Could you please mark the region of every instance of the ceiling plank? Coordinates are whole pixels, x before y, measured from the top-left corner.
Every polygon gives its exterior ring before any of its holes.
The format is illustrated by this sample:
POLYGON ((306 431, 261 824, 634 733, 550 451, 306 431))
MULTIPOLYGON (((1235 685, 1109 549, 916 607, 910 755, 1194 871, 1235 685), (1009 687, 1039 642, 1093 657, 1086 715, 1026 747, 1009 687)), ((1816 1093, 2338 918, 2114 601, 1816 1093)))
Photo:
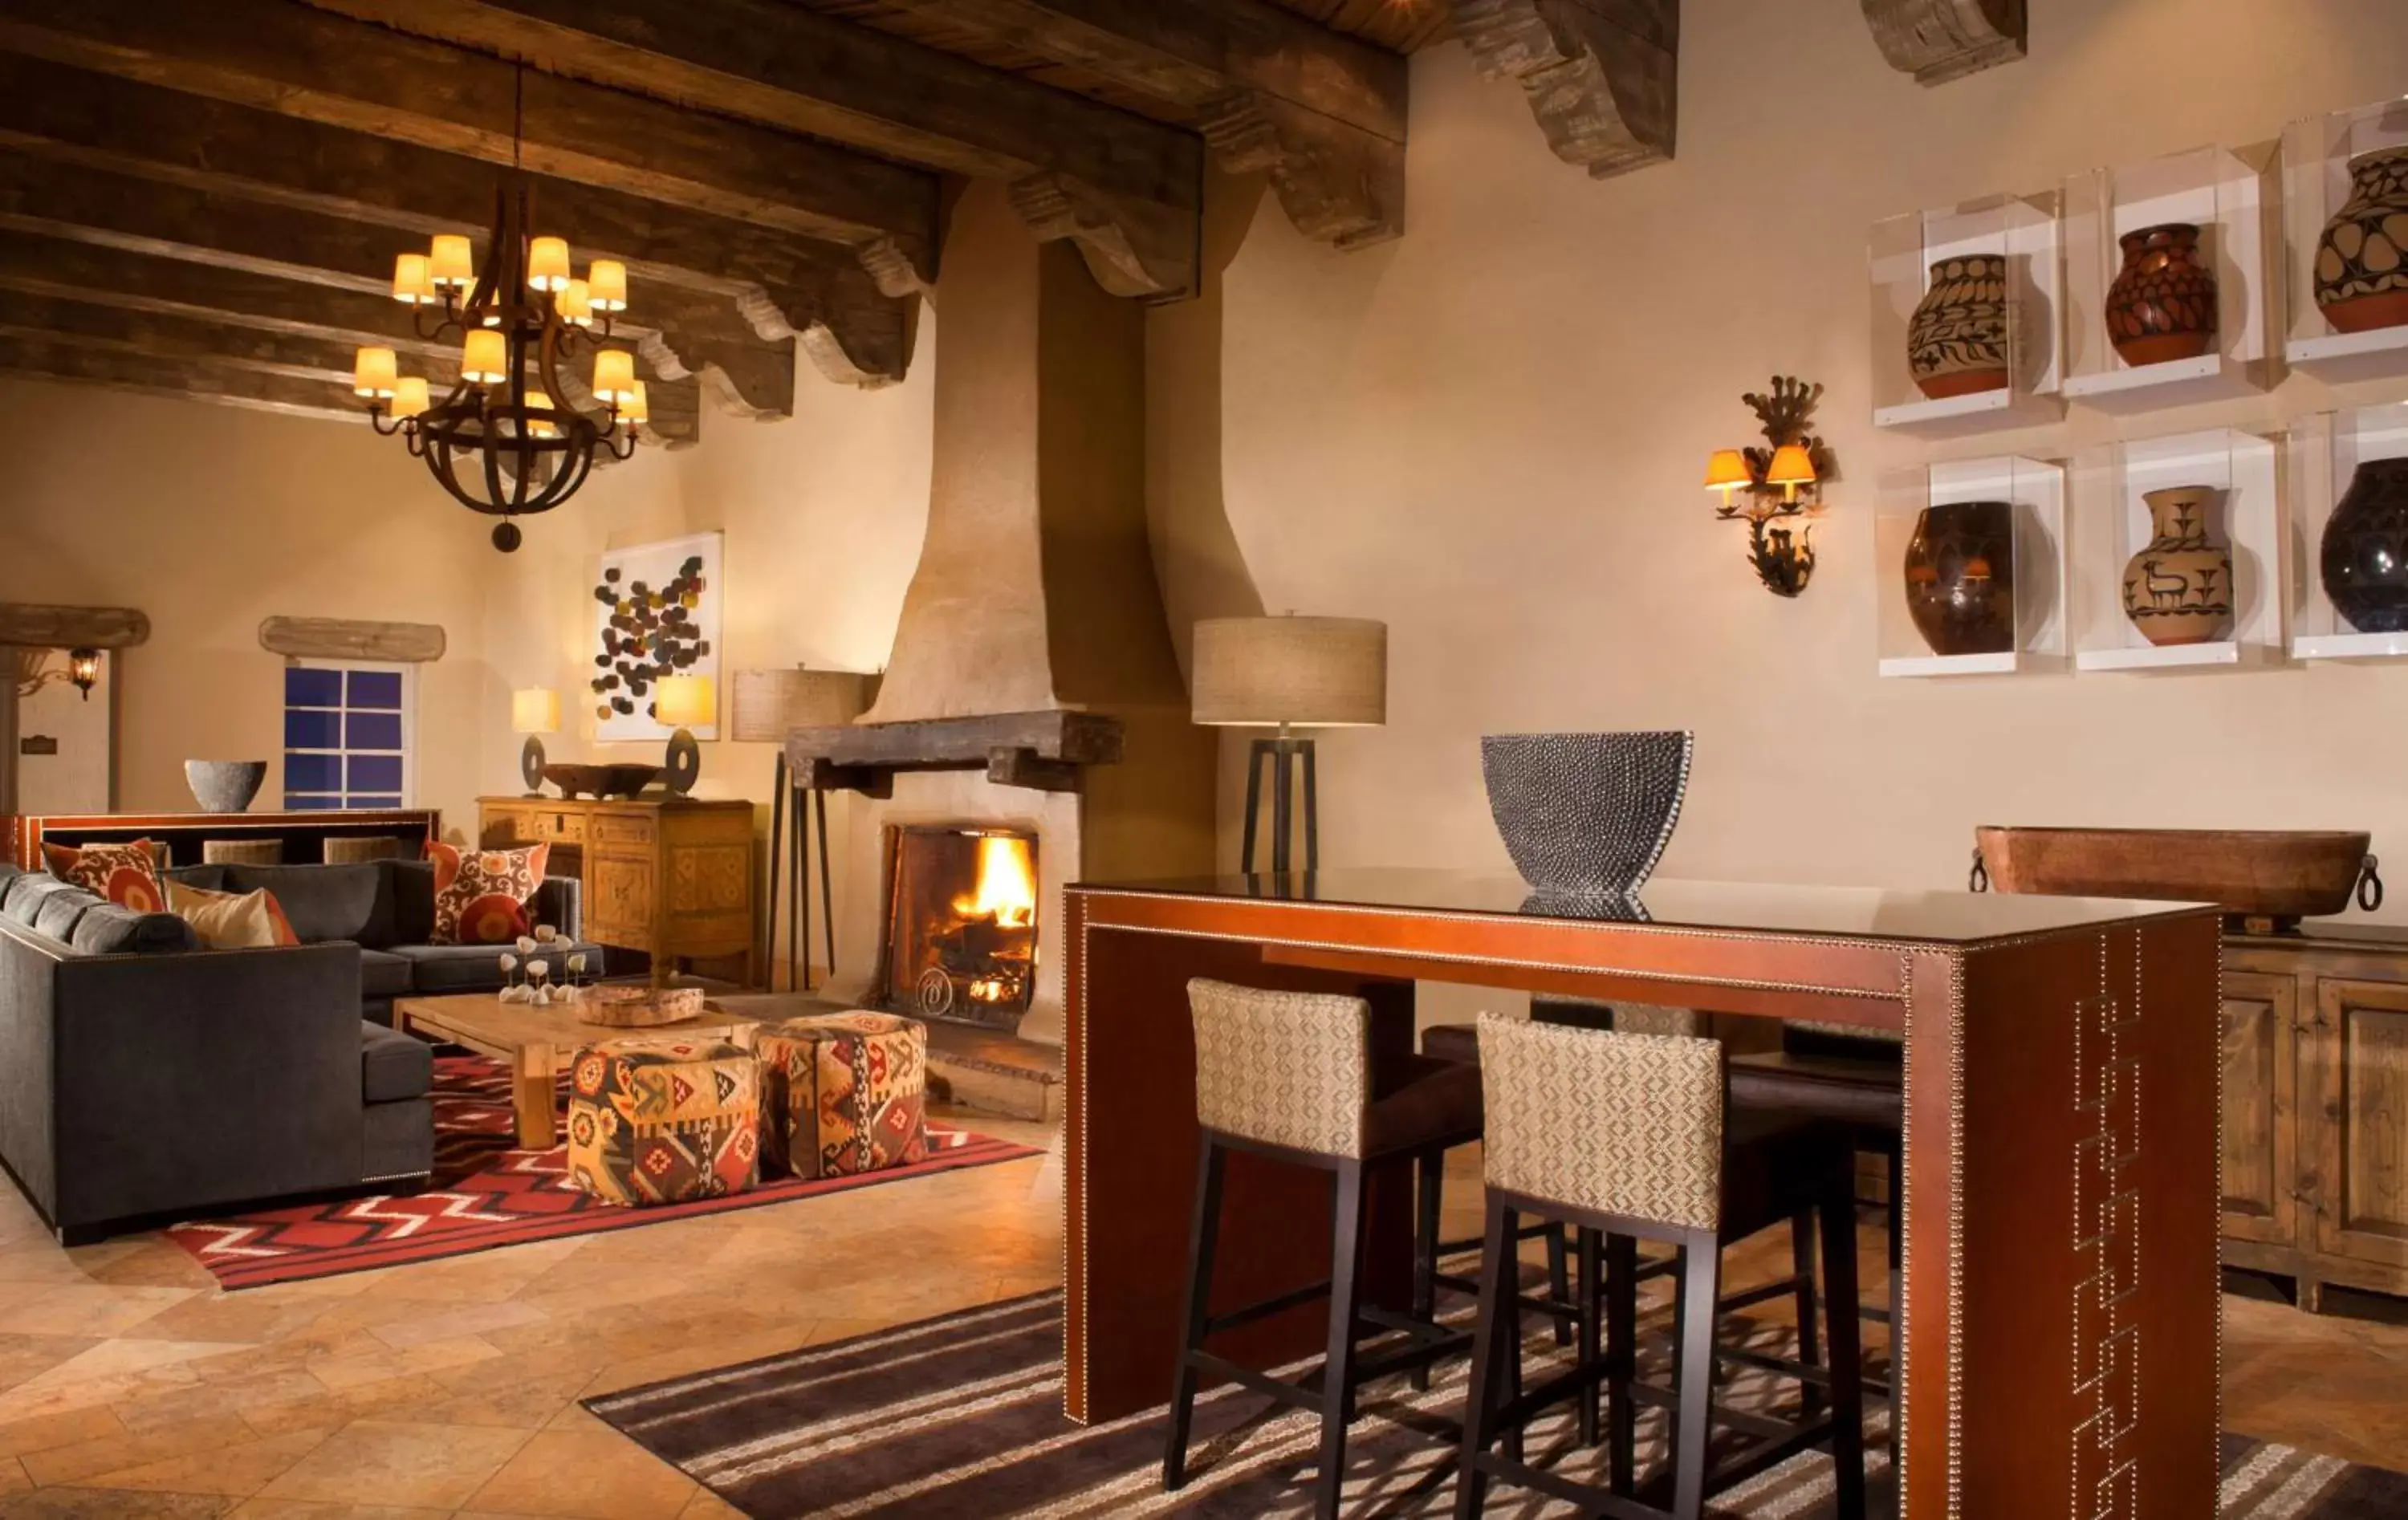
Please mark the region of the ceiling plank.
POLYGON ((1671 159, 1675 141, 1679 0, 1452 0, 1454 26, 1484 77, 1520 83, 1547 141, 1557 156, 1601 179, 1671 159))
POLYGON ((1936 85, 2025 57, 2028 46, 2028 17, 2025 0, 1859 0, 1865 19, 1882 53, 1894 68, 1910 74, 1926 86, 1936 85))
POLYGON ((851 246, 880 246, 932 279, 939 186, 933 174, 821 142, 567 79, 276 0, 216 0, 205 6, 158 5, 150 0, 12 0, 0 19, 0 46, 15 52, 509 165, 517 162, 538 172, 851 246), (511 130, 523 85, 523 142, 511 130))
POLYGON ((1005 45, 1079 68, 1113 84, 1191 108, 1222 167, 1236 172, 1267 171, 1284 209, 1306 235, 1348 249, 1398 237, 1402 231, 1408 69, 1401 57, 1335 34, 1259 0, 887 0, 892 8, 971 29, 1005 45))
POLYGON ((178 399, 195 399, 289 416, 365 424, 369 417, 343 392, 333 387, 217 364, 207 364, 80 347, 55 339, 0 335, 0 373, 31 379, 87 384, 121 392, 178 399))

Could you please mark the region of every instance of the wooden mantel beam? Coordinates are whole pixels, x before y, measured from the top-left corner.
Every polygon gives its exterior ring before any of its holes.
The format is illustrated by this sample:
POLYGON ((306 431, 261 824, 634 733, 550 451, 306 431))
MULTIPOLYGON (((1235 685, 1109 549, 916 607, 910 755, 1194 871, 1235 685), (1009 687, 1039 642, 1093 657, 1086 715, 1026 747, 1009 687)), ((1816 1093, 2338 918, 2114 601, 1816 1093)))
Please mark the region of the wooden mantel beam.
POLYGON ((2025 0, 1859 0, 1877 46, 1892 66, 1929 87, 2022 58, 2027 52, 2028 19, 2025 0))
POLYGON ((1679 0, 1451 0, 1455 27, 1484 76, 1522 84, 1534 115, 1556 155, 1601 179, 1671 159, 1675 140, 1679 0))
POLYGON ((968 28, 1192 112, 1222 167, 1237 172, 1268 171, 1275 193, 1298 229, 1318 239, 1350 249, 1393 238, 1402 233, 1407 84, 1405 59, 1326 30, 1262 0, 886 0, 892 6, 968 28))
POLYGON ((151 0, 11 0, 0 16, 0 47, 21 54, 509 165, 855 248, 881 265, 902 264, 932 279, 939 198, 936 175, 824 143, 547 73, 277 0, 212 0, 208 6, 161 5, 151 0))
MULTIPOLYGON (((152 627, 147 615, 137 609, 0 602, 0 645, 42 648, 85 648, 119 650, 147 643, 152 627)), ((13 692, 13 680, 6 684, 13 692)))

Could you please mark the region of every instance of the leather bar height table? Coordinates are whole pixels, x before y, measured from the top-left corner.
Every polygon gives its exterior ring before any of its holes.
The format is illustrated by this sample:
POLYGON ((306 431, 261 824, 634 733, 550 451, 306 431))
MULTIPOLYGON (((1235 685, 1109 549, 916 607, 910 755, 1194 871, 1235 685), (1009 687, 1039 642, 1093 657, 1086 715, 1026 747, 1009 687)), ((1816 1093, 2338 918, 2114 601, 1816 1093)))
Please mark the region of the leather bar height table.
MULTIPOLYGON (((2219 916, 2213 907, 2071 898, 1656 881, 1634 901, 1541 900, 1512 880, 1400 869, 1070 886, 1060 943, 1068 958, 1065 1404, 1071 1419, 1095 1424, 1164 1402, 1171 1387, 1197 1133, 1188 979, 1364 996, 1399 1021, 1417 979, 1778 1018, 1809 1018, 1904 1031, 1906 1114, 1902 1496, 1908 1520, 2197 1520, 2215 1513, 2217 1485, 2219 916)), ((1262 1298, 1328 1275, 1323 1180, 1233 1166, 1225 1193, 1221 1280, 1229 1298, 1262 1298)), ((1260 1366, 1312 1353, 1324 1327, 1310 1303, 1230 1337, 1230 1354, 1260 1366)), ((1376 1206, 1366 1274, 1392 1287, 1408 1277, 1408 1201, 1398 1188, 1376 1206)))

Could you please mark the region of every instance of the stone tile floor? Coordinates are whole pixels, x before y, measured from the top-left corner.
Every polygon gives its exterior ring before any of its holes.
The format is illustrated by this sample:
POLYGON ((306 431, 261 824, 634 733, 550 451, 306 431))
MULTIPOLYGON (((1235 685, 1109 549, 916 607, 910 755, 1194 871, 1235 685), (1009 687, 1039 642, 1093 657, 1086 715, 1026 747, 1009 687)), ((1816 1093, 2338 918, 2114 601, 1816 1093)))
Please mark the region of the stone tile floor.
MULTIPOLYGON (((65 1252, 51 1242, 14 1190, 0 1186, 0 1515, 354 1520, 547 1516, 583 1520, 693 1520, 736 1513, 581 1412, 579 1398, 1034 1291, 1059 1280, 1058 1191, 1041 1160, 1034 1159, 848 1194, 227 1296, 175 1245, 147 1235, 65 1252)), ((2235 1294, 2226 1300, 2227 1422, 2235 1429, 2364 1461, 2400 1465, 2408 1442, 2408 1317, 2385 1300, 2352 1300, 2391 1320, 2300 1314, 2284 1304, 2235 1294)), ((1450 1235, 1474 1233, 1477 1160, 1462 1155, 1449 1194, 1450 1235)), ((1772 1240, 1734 1256, 1733 1279, 1774 1271, 1786 1252, 1772 1240)), ((1047 1136, 1034 1126, 961 1114, 954 1121, 1040 1145, 1047 1136)))

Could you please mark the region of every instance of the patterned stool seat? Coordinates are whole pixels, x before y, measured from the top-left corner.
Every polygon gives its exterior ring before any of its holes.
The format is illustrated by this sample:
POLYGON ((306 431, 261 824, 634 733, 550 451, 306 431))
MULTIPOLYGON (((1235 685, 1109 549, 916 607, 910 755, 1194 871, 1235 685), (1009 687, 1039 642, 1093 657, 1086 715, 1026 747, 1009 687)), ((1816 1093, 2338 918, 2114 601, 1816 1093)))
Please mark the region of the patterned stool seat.
POLYGON ((760 1065, 750 1053, 723 1040, 624 1040, 582 1048, 574 1058, 567 1120, 569 1180, 580 1190, 609 1203, 643 1207, 749 1192, 759 1175, 761 1099, 760 1065))
POLYGON ((843 1013, 793 1018, 759 1028, 755 1046, 764 1072, 764 1142, 770 1165, 806 1179, 842 1177, 925 1160, 925 1028, 913 1020, 858 1010, 843 1013))

